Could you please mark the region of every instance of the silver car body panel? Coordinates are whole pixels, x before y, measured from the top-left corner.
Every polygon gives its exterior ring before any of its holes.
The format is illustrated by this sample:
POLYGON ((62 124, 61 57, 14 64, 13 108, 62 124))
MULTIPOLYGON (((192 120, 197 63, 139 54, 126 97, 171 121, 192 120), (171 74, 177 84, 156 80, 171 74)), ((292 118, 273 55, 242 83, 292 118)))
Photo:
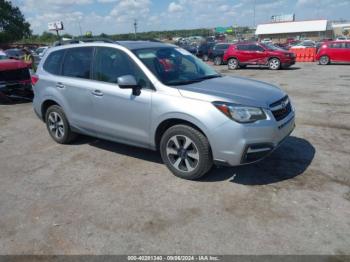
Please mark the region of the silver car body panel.
POLYGON ((187 121, 198 127, 207 137, 212 148, 213 159, 231 165, 239 165, 247 145, 259 143, 270 143, 275 149, 283 139, 291 133, 294 127, 294 108, 287 117, 280 121, 276 121, 269 108, 270 104, 287 95, 277 87, 263 82, 242 78, 226 76, 188 85, 171 87, 163 84, 156 77, 136 56, 131 50, 120 44, 98 43, 88 43, 51 48, 46 52, 37 69, 39 80, 33 89, 35 94, 33 103, 34 109, 38 116, 43 119, 42 108, 45 101, 51 100, 60 105, 63 109, 72 128, 79 133, 86 134, 109 140, 152 149, 156 149, 156 130, 162 122, 172 119, 187 121), (110 47, 124 51, 140 68, 153 84, 154 89, 142 89, 140 96, 133 96, 130 89, 120 89, 117 84, 108 83, 92 80, 52 75, 43 69, 43 64, 51 52, 62 49, 88 46, 97 47, 110 47), (264 109, 268 119, 246 124, 241 124, 230 119, 217 109, 211 102, 221 101, 250 106, 260 107, 264 109), (103 92, 102 97, 93 93, 97 89, 103 92))

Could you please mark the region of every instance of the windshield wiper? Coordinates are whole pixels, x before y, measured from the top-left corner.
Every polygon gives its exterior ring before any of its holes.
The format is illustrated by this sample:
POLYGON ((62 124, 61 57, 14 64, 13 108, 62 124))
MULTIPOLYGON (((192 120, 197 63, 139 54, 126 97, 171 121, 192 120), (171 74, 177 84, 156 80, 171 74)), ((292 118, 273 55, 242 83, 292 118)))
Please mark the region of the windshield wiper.
POLYGON ((185 80, 181 81, 175 82, 166 83, 169 85, 183 85, 195 83, 203 81, 209 79, 221 77, 223 76, 219 74, 214 74, 216 75, 209 75, 201 77, 196 79, 185 80))

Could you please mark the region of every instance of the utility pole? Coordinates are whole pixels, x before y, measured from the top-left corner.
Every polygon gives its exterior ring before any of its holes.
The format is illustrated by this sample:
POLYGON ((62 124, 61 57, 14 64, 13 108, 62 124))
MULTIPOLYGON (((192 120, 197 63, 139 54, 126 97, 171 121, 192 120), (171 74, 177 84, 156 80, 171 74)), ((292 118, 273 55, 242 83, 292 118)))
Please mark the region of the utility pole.
POLYGON ((135 40, 137 37, 137 24, 138 26, 137 21, 135 18, 134 22, 133 26, 134 24, 134 28, 135 40))
POLYGON ((79 20, 78 19, 78 23, 80 34, 81 37, 82 35, 82 30, 81 25, 79 20))
POLYGON ((256 0, 254 0, 253 11, 253 28, 255 28, 256 24, 256 0))

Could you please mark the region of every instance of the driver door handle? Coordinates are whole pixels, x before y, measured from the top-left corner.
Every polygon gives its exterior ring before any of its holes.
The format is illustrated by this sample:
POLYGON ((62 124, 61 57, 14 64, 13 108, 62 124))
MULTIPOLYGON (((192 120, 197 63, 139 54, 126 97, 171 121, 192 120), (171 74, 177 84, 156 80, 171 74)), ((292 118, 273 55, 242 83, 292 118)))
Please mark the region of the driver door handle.
POLYGON ((96 96, 103 96, 103 92, 101 90, 95 89, 97 90, 93 90, 91 93, 96 96))

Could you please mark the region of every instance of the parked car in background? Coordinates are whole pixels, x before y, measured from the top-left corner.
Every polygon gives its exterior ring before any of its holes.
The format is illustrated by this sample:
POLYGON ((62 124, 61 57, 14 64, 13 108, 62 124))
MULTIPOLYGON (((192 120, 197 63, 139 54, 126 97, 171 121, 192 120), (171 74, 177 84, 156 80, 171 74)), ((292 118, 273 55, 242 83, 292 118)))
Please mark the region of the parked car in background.
POLYGON ((290 48, 288 44, 286 43, 275 43, 274 45, 279 48, 286 50, 289 50, 290 48))
POLYGON ((45 53, 48 49, 50 47, 46 46, 41 46, 43 47, 40 47, 35 50, 35 54, 40 58, 42 58, 45 53))
POLYGON ((198 50, 198 46, 194 43, 182 43, 184 44, 180 44, 179 46, 184 49, 191 53, 191 54, 196 55, 198 50))
POLYGON ((212 49, 212 51, 209 55, 209 59, 213 61, 214 63, 214 65, 222 65, 223 63, 223 58, 224 54, 229 47, 230 45, 230 43, 218 43, 217 45, 216 43, 212 49))
POLYGON ((305 40, 293 46, 290 47, 292 48, 309 48, 316 47, 316 45, 315 41, 309 40, 305 40))
POLYGON ((29 71, 28 64, 20 60, 10 59, 4 59, 0 61, 0 100, 8 100, 9 97, 17 97, 19 96, 32 98, 32 94, 31 77, 29 71))
POLYGON ((230 46, 224 56, 224 62, 228 64, 228 69, 232 70, 245 67, 248 65, 256 65, 267 66, 273 70, 277 70, 281 68, 285 68, 289 67, 295 63, 295 54, 277 47, 271 44, 266 44, 255 42, 249 43, 238 43, 230 46))
POLYGON ((270 38, 266 38, 262 40, 261 39, 261 43, 269 44, 273 42, 272 41, 270 38))
POLYGON ((349 40, 350 38, 349 38, 345 36, 340 36, 336 38, 336 41, 340 41, 349 40))
POLYGON ((215 42, 204 42, 199 45, 197 53, 197 57, 202 58, 203 61, 208 61, 210 56, 211 56, 215 42))
POLYGON ((5 52, 1 50, 0 51, 0 60, 8 59, 8 58, 5 52))
POLYGON ((175 175, 187 179, 197 179, 207 173, 213 164, 234 166, 256 162, 271 153, 293 131, 295 114, 288 95, 275 86, 259 81, 220 75, 212 68, 186 51, 174 45, 144 41, 122 42, 118 44, 94 43, 64 46, 50 49, 41 62, 36 73, 33 77, 35 95, 33 103, 34 111, 46 124, 48 132, 54 141, 63 144, 71 143, 78 133, 86 134, 105 139, 160 151, 162 160, 175 175))
POLYGON ((8 58, 12 59, 23 60, 24 58, 25 53, 24 52, 22 49, 15 48, 13 49, 9 49, 5 50, 5 52, 8 57, 8 58))
POLYGON ((320 66, 321 65, 327 65, 332 63, 343 62, 350 63, 350 41, 331 41, 324 43, 319 49, 316 56, 316 60, 319 61, 320 66))

